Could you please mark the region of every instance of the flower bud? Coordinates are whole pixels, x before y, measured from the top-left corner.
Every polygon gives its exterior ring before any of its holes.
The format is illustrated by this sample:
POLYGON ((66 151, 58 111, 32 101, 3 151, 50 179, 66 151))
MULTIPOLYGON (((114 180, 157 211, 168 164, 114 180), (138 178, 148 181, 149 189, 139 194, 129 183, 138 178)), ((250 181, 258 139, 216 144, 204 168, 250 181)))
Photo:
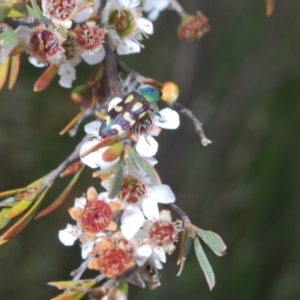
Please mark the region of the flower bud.
POLYGON ((177 99, 179 95, 179 87, 173 82, 169 81, 162 84, 161 90, 162 94, 161 99, 162 100, 167 103, 174 103, 177 99))
POLYGON ((208 22, 208 20, 201 12, 197 12, 197 16, 186 14, 182 15, 181 23, 178 28, 177 34, 180 39, 188 41, 192 41, 200 37, 210 30, 210 26, 208 22))

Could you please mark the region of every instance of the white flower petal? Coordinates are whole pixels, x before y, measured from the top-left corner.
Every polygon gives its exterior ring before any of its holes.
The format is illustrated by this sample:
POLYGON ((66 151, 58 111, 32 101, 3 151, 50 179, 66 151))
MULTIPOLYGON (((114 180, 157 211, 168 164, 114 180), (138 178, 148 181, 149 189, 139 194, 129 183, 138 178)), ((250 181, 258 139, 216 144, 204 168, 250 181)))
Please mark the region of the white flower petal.
POLYGON ((148 259, 152 253, 152 248, 148 245, 142 245, 141 247, 137 248, 134 255, 134 259, 137 264, 139 267, 143 266, 148 259))
POLYGON ((145 160, 152 166, 156 165, 158 162, 154 157, 144 157, 145 160))
POLYGON ((147 197, 152 198, 153 198, 159 203, 167 204, 172 203, 174 203, 176 198, 174 194, 168 185, 162 184, 164 185, 154 186, 148 190, 147 195, 147 197))
POLYGON ((155 114, 154 120, 154 124, 162 128, 169 129, 174 129, 178 128, 179 124, 180 124, 179 115, 177 112, 169 108, 164 108, 166 109, 163 109, 159 112, 165 122, 160 122, 160 117, 156 115, 155 114))
POLYGON ((117 46, 117 53, 120 55, 125 55, 135 53, 139 53, 141 49, 141 47, 139 44, 128 38, 124 38, 122 41, 122 43, 117 46))
POLYGON ((119 36, 115 30, 113 29, 107 29, 107 34, 112 44, 116 46, 121 44, 122 42, 119 36))
MULTIPOLYGON (((70 29, 72 26, 72 20, 64 20, 64 21, 52 19, 53 23, 58 26, 63 26, 68 29, 70 29)), ((51 20, 51 17, 47 17, 50 18, 51 20)))
MULTIPOLYGON (((99 136, 99 132, 101 124, 101 122, 99 121, 93 121, 89 123, 84 126, 84 129, 87 134, 97 137, 99 136)), ((100 140, 100 137, 99 138, 100 140)))
POLYGON ((87 7, 82 10, 77 12, 75 15, 73 19, 76 23, 81 23, 87 21, 93 13, 93 11, 94 11, 92 7, 87 7))
POLYGON ((126 8, 135 8, 139 6, 140 6, 141 2, 140 4, 140 0, 118 0, 119 3, 126 8))
POLYGON ((155 139, 151 136, 150 135, 144 136, 146 135, 140 135, 139 139, 135 147, 136 151, 142 156, 149 157, 154 156, 157 152, 158 148, 158 144, 155 139))
POLYGON ((144 288, 146 286, 141 276, 138 272, 132 272, 134 273, 130 273, 130 274, 127 278, 127 282, 138 286, 144 288))
POLYGON ((88 255, 93 249, 94 245, 94 241, 88 241, 81 245, 82 250, 81 248, 81 253, 82 259, 86 259, 88 255))
POLYGON ((138 207, 133 205, 128 205, 130 206, 127 206, 122 215, 121 222, 121 229, 123 234, 126 239, 130 240, 138 231, 142 226, 144 222, 144 217, 142 213, 138 207))
POLYGON ((100 0, 94 0, 93 10, 96 12, 97 12, 100 6, 100 0))
POLYGON ((76 78, 75 73, 76 75, 76 71, 74 67, 69 61, 64 61, 60 66, 58 71, 58 75, 62 76, 61 77, 59 81, 59 84, 63 87, 67 88, 71 88, 72 87, 72 83, 76 78))
POLYGON ((143 32, 150 35, 151 34, 153 34, 153 26, 152 22, 145 18, 139 18, 136 20, 138 28, 143 32))
MULTIPOLYGON (((97 168, 103 166, 101 165, 105 165, 105 163, 102 158, 102 156, 103 152, 108 148, 106 147, 104 148, 102 148, 90 153, 87 155, 83 157, 81 157, 81 161, 85 164, 91 168, 97 168)), ((91 140, 93 141, 88 141, 84 143, 81 147, 80 152, 80 154, 90 149, 94 146, 100 142, 97 140, 91 140)))
POLYGON ((153 251, 151 258, 157 259, 164 263, 166 262, 166 255, 164 250, 162 249, 164 248, 154 248, 153 251))
POLYGON ((83 54, 82 55, 82 59, 87 63, 91 65, 97 64, 98 63, 102 61, 105 55, 105 52, 104 47, 102 47, 100 52, 96 53, 92 52, 87 52, 83 54))
POLYGON ((82 209, 84 209, 85 206, 87 202, 87 199, 84 197, 78 197, 80 198, 76 198, 74 203, 74 207, 78 207, 82 209))
POLYGON ((72 246, 74 243, 78 238, 78 233, 75 226, 70 224, 67 224, 67 226, 65 229, 61 230, 59 230, 59 232, 58 236, 60 241, 66 246, 72 246))
POLYGON ((159 217, 159 211, 157 203, 158 202, 154 199, 149 197, 145 197, 142 204, 143 212, 147 219, 152 220, 157 220, 159 217))
POLYGON ((118 97, 116 97, 112 99, 109 103, 108 107, 108 111, 109 111, 116 105, 122 101, 122 98, 118 97))
POLYGON ((108 196, 108 192, 100 192, 102 193, 98 194, 98 199, 106 202, 109 203, 112 199, 111 200, 108 196))
POLYGON ((36 67, 41 68, 42 68, 48 65, 48 64, 41 62, 40 62, 35 58, 31 56, 30 55, 28 59, 30 63, 36 67))

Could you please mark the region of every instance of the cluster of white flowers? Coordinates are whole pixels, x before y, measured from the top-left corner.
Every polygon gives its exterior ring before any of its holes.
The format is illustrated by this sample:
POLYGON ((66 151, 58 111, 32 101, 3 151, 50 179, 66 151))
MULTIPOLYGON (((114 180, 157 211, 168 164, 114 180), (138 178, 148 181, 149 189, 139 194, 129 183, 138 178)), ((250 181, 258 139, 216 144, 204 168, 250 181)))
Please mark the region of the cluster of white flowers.
MULTIPOLYGON (((76 199, 74 207, 69 210, 71 217, 78 223, 74 225, 68 224, 66 229, 59 231, 59 239, 65 245, 69 246, 74 244, 75 240, 80 239, 82 250, 82 258, 94 257, 90 262, 89 267, 98 270, 105 275, 112 278, 118 277, 126 270, 134 266, 139 268, 128 278, 129 282, 144 286, 146 281, 152 289, 159 284, 158 280, 153 281, 145 279, 145 266, 155 269, 161 269, 163 264, 166 260, 166 253, 171 253, 175 248, 174 244, 177 240, 178 233, 181 229, 180 221, 172 222, 169 210, 160 211, 159 204, 167 204, 174 203, 175 196, 168 185, 162 184, 154 184, 150 178, 144 171, 126 163, 126 152, 123 148, 130 147, 144 160, 152 166, 157 163, 154 157, 158 149, 158 144, 153 137, 159 135, 161 128, 176 129, 179 125, 179 116, 177 112, 169 108, 159 111, 159 116, 155 114, 149 109, 145 117, 148 125, 146 129, 141 125, 144 130, 137 130, 133 127, 129 129, 135 137, 129 144, 123 143, 121 149, 116 156, 107 155, 111 146, 101 148, 81 157, 82 162, 92 168, 100 168, 101 172, 109 174, 102 177, 102 185, 107 191, 98 194, 94 188, 90 188, 84 196, 76 199), (121 162, 124 166, 122 184, 116 197, 109 197, 114 185, 115 174, 110 170, 114 170, 114 166, 121 162), (113 267, 107 266, 107 260, 113 261, 113 267)), ((85 131, 90 139, 82 145, 80 150, 81 154, 92 148, 102 140, 99 134, 101 121, 94 121, 85 125, 85 131)), ((113 98, 108 106, 109 112, 112 108, 116 109, 122 98, 113 98)), ((137 120, 137 126, 143 122, 143 120, 137 120)))
MULTIPOLYGON (((142 16, 142 4, 140 0, 108 0, 102 10, 100 8, 100 0, 91 0, 87 1, 81 0, 41 0, 41 11, 45 19, 37 26, 27 26, 21 25, 16 28, 15 32, 18 42, 6 49, 0 44, 1 61, 11 53, 14 48, 21 46, 29 56, 29 60, 35 67, 44 67, 50 64, 54 64, 61 78, 59 82, 61 86, 68 88, 72 87, 73 80, 76 79, 76 72, 75 67, 79 64, 82 58, 87 63, 91 65, 101 62, 105 56, 105 50, 103 44, 105 42, 120 55, 125 55, 140 52, 143 46, 141 43, 144 37, 153 34, 153 25, 151 21, 142 16)), ((146 1, 142 3, 147 11, 151 10, 156 11, 161 9, 161 1, 154 1, 150 8, 146 1)))

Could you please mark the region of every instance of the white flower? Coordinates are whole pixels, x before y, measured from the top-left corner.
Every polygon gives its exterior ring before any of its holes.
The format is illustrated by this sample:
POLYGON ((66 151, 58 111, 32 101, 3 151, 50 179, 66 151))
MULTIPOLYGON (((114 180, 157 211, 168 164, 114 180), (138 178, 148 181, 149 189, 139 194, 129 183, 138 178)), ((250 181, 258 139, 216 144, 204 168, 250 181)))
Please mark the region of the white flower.
POLYGON ((67 29, 71 28, 72 24, 72 20, 79 23, 86 21, 98 10, 100 4, 100 0, 96 0, 91 3, 92 1, 87 2, 83 0, 59 0, 61 1, 53 0, 42 0, 42 8, 44 15, 52 21, 57 26, 61 25, 67 28, 67 29))
MULTIPOLYGON (((123 184, 120 192, 118 198, 113 200, 120 200, 123 204, 122 210, 124 210, 121 219, 121 230, 125 238, 129 240, 138 232, 145 222, 145 217, 149 220, 154 220, 159 218, 159 214, 158 203, 167 204, 175 202, 175 196, 169 186, 164 184, 160 185, 151 185, 147 183, 147 177, 143 180, 137 179, 129 174, 124 176, 123 184)), ((113 178, 102 181, 102 186, 109 192, 112 187, 113 178)))
POLYGON ((74 57, 61 63, 59 67, 58 73, 61 77, 59 81, 59 84, 63 87, 67 88, 71 88, 72 87, 72 83, 76 78, 76 71, 75 66, 81 62, 79 55, 74 57))
MULTIPOLYGON (((119 157, 110 161, 105 160, 103 156, 103 155, 108 149, 108 147, 103 147, 84 156, 80 158, 82 162, 87 165, 91 168, 98 168, 105 169, 115 164, 119 159, 119 157)), ((81 154, 90 149, 96 145, 101 141, 101 137, 99 135, 99 130, 101 125, 101 121, 94 121, 87 124, 86 124, 84 128, 86 133, 90 135, 92 139, 86 142, 81 146, 80 153, 81 154)))
POLYGON ((180 123, 179 116, 177 112, 169 108, 165 108, 159 111, 160 116, 151 114, 152 115, 153 123, 148 133, 139 135, 139 137, 135 147, 136 150, 141 156, 148 157, 154 156, 157 152, 158 148, 158 144, 152 136, 158 136, 161 130, 160 128, 169 129, 177 129, 180 123))
POLYGON ((105 55, 105 51, 103 45, 102 46, 107 31, 105 28, 101 28, 94 23, 96 22, 87 22, 76 26, 74 30, 74 34, 78 53, 79 53, 84 61, 91 65, 96 64, 102 61, 105 55))
POLYGON ((143 38, 143 34, 144 36, 153 34, 153 26, 152 22, 142 17, 139 9, 140 1, 136 0, 135 1, 125 0, 112 0, 107 3, 103 10, 101 19, 103 23, 105 23, 108 31, 108 35, 112 43, 116 48, 118 54, 123 55, 140 52, 142 46, 140 42, 143 38))
POLYGON ((160 12, 164 10, 169 6, 170 0, 143 0, 143 8, 145 12, 148 12, 148 16, 147 16, 150 20, 155 21, 159 15, 160 12))

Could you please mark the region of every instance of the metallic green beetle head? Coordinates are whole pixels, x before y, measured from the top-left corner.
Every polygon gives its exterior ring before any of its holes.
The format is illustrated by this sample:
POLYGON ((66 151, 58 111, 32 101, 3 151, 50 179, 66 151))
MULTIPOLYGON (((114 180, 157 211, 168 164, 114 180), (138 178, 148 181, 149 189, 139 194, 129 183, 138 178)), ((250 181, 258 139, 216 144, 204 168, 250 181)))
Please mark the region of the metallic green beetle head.
POLYGON ((158 101, 161 95, 161 93, 158 89, 154 87, 149 85, 145 85, 137 89, 137 92, 141 94, 141 96, 145 98, 145 99, 151 103, 154 103, 158 101))

